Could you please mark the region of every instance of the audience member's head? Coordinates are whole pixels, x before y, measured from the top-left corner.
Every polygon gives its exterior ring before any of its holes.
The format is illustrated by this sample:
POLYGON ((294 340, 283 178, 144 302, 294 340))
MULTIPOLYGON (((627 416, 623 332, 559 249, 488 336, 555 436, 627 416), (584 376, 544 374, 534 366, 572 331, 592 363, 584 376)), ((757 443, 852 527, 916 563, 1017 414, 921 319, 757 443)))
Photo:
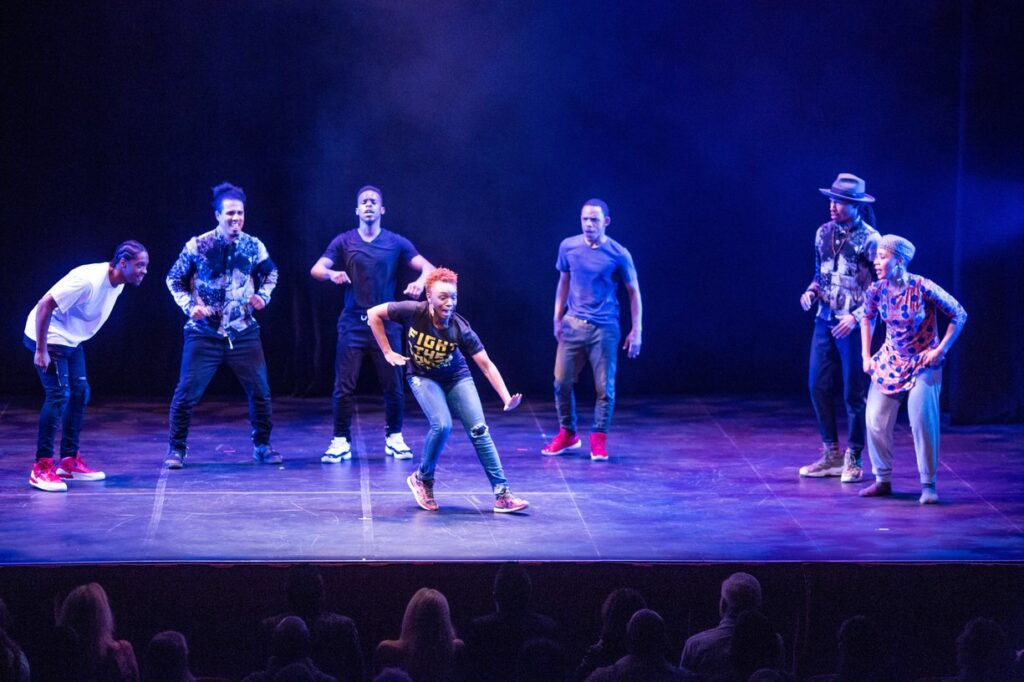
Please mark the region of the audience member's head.
POLYGON ((294 613, 307 618, 314 618, 323 612, 325 601, 325 591, 322 577, 317 567, 307 564, 298 564, 291 568, 288 576, 287 597, 290 610, 294 613))
POLYGON ((404 614, 400 638, 400 646, 404 650, 408 663, 406 669, 415 680, 421 677, 443 677, 454 663, 455 645, 455 631, 451 621, 448 601, 441 592, 428 588, 421 588, 411 598, 404 614))
POLYGON ((601 632, 601 639, 605 641, 625 641, 627 623, 637 611, 646 608, 647 604, 640 592, 631 588, 619 588, 610 593, 603 603, 601 610, 602 627, 601 632))
POLYGON ((776 634, 766 616, 757 611, 743 611, 737 616, 731 644, 731 658, 734 670, 744 679, 761 668, 774 668, 777 664, 778 647, 776 634))
POLYGON ((1000 625, 993 620, 979 617, 968 622, 956 641, 958 672, 958 680, 972 681, 1004 679, 1013 663, 1014 654, 1000 625))
POLYGON ((525 642, 519 652, 517 662, 516 679, 520 682, 559 682, 565 679, 565 658, 562 648, 556 641, 546 638, 534 638, 525 642))
POLYGON ((190 682, 194 679, 189 669, 188 660, 188 650, 185 638, 181 633, 174 631, 164 631, 154 636, 146 648, 143 665, 143 682, 190 682))
POLYGON ((651 609, 641 609, 632 616, 627 625, 627 642, 630 653, 640 658, 651 659, 659 659, 664 657, 668 649, 668 640, 665 624, 660 615, 651 609))
POLYGON ((373 682, 413 682, 413 681, 409 674, 400 668, 394 667, 386 667, 377 676, 373 678, 373 682))
POLYGON ((493 595, 496 606, 500 612, 522 611, 528 608, 532 590, 532 584, 525 567, 517 563, 505 563, 499 569, 495 577, 493 595))
POLYGON ((843 622, 838 632, 838 651, 837 674, 841 680, 865 679, 870 673, 879 670, 881 660, 880 653, 883 649, 882 641, 878 634, 876 625, 866 617, 858 615, 850 618, 843 622))
POLYGON ((57 624, 71 629, 77 637, 81 647, 82 654, 92 661, 102 659, 113 645, 114 620, 107 596, 103 588, 97 582, 76 587, 64 600, 57 617, 57 624))
POLYGON ((760 610, 762 599, 761 585, 755 577, 746 573, 738 572, 732 574, 722 583, 721 590, 720 613, 724 616, 736 617, 740 612, 750 610, 760 610))
POLYGON ((19 646, 10 635, 11 623, 10 615, 4 602, 0 598, 0 681, 28 679, 29 672, 27 660, 19 646))
POLYGON ((272 637, 272 652, 278 665, 301 661, 309 657, 311 648, 309 631, 304 621, 296 616, 290 616, 281 620, 275 628, 272 637))
POLYGON ((446 643, 449 650, 455 637, 455 632, 451 621, 448 601, 442 593, 430 588, 420 588, 410 600, 404 614, 400 639, 416 648, 419 644, 429 645, 446 643))
POLYGON ((274 674, 271 682, 316 682, 316 677, 310 666, 301 662, 294 662, 283 667, 274 674))

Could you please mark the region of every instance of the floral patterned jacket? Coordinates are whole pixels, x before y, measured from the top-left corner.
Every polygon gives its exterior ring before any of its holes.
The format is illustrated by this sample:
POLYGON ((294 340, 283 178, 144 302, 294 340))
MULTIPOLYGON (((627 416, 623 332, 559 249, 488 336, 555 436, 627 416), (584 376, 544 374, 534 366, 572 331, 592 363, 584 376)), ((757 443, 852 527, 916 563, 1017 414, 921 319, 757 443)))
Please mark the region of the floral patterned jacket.
POLYGON ((232 339, 249 330, 259 328, 252 315, 251 296, 258 295, 268 304, 278 280, 278 272, 265 247, 259 239, 245 233, 240 234, 233 243, 229 242, 215 229, 188 240, 167 276, 166 283, 175 301, 189 318, 185 328, 207 335, 232 339), (214 315, 198 320, 191 319, 191 314, 196 305, 206 305, 214 311, 214 315))

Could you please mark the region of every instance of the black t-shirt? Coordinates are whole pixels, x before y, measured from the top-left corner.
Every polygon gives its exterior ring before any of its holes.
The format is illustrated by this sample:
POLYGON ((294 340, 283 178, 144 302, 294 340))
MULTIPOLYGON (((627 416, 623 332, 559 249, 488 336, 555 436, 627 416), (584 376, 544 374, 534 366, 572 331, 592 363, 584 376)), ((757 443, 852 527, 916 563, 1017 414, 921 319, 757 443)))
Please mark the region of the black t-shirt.
POLYGON ((467 321, 458 314, 454 314, 447 328, 438 330, 431 319, 428 302, 389 302, 387 311, 389 319, 398 322, 407 327, 405 353, 410 359, 406 366, 408 375, 426 377, 447 386, 471 375, 465 358, 470 357, 484 350, 482 343, 467 321))
POLYGON ((323 255, 334 263, 334 267, 345 271, 353 283, 344 290, 345 302, 342 314, 364 314, 368 308, 395 298, 397 284, 396 279, 399 266, 407 264, 419 254, 412 243, 405 237, 384 229, 370 242, 364 241, 356 228, 340 234, 331 241, 323 255))

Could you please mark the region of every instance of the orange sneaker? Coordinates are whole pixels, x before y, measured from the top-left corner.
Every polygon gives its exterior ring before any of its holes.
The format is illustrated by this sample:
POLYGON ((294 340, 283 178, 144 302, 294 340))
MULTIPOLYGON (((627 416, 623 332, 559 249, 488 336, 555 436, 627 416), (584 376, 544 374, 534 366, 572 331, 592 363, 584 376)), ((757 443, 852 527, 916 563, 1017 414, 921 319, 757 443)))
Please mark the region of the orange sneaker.
POLYGON ((508 513, 521 511, 529 506, 529 502, 524 499, 516 497, 507 489, 496 496, 493 511, 497 513, 508 513))
POLYGON ((413 493, 417 503, 422 509, 429 511, 438 511, 439 507, 434 498, 433 493, 433 480, 427 481, 420 480, 414 471, 407 479, 407 483, 410 489, 413 493))

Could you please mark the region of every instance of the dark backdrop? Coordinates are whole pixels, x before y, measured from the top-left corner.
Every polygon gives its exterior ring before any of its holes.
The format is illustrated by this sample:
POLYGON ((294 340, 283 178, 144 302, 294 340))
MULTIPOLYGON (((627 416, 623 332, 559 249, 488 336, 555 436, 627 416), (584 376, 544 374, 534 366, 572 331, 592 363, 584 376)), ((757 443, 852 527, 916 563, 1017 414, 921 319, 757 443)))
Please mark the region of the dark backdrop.
POLYGON ((273 387, 279 395, 328 393, 340 291, 307 275, 334 233, 355 226, 354 191, 367 182, 384 188, 387 227, 408 235, 427 258, 461 272, 460 311, 473 323, 512 387, 543 399, 549 391, 555 344, 550 333, 557 243, 578 230, 579 207, 593 195, 608 200, 613 221, 608 233, 631 248, 645 302, 644 350, 640 360, 620 363, 620 393, 803 392, 811 322, 796 301, 811 278, 813 230, 829 216, 820 188, 844 170, 861 174, 877 199, 878 228, 906 235, 919 246, 912 269, 945 285, 967 305, 971 318, 946 375, 954 418, 976 420, 1024 418, 1021 349, 1022 166, 1020 70, 1024 60, 1011 32, 1023 16, 1015 2, 616 2, 552 2, 7 2, 3 11, 2 233, 4 241, 2 338, 9 357, 0 393, 39 391, 21 335, 28 310, 50 285, 75 265, 108 259, 119 240, 136 237, 151 250, 151 274, 140 290, 126 291, 106 326, 89 345, 90 379, 96 392, 169 396, 175 384, 183 318, 161 281, 186 239, 214 225, 208 188, 226 178, 248 190, 246 230, 263 239, 282 272, 271 306, 261 316, 273 387))

